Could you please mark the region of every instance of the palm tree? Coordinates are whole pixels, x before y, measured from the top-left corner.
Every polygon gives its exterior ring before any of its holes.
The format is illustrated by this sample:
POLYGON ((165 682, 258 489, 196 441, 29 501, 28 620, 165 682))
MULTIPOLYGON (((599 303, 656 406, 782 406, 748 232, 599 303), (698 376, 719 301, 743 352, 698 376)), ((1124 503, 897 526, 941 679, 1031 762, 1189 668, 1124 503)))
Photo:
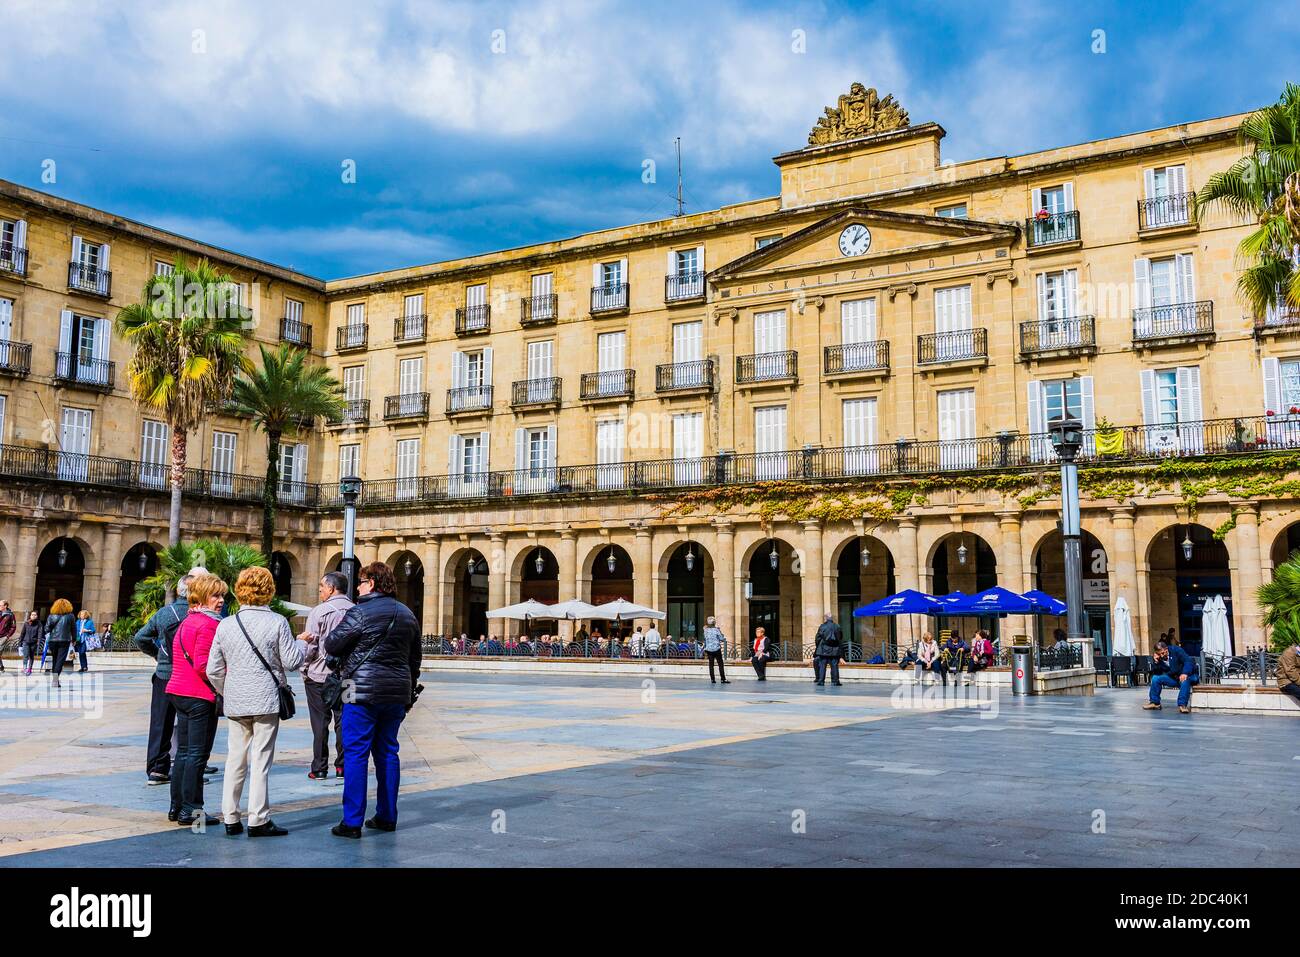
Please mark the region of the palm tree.
POLYGON ((267 434, 267 461, 263 501, 262 550, 269 557, 273 551, 274 523, 279 491, 279 449, 281 438, 286 432, 299 429, 304 421, 319 416, 339 415, 344 411, 345 403, 340 382, 323 366, 308 364, 306 351, 287 344, 282 344, 275 351, 260 345, 261 368, 247 373, 235 381, 233 400, 237 412, 251 417, 255 425, 267 434))
POLYGON ((154 276, 145 283, 140 302, 121 308, 115 319, 116 332, 135 350, 126 367, 132 397, 160 414, 170 431, 170 488, 169 545, 177 545, 180 540, 181 500, 187 457, 187 434, 230 395, 234 374, 250 364, 242 349, 249 332, 236 299, 237 286, 206 259, 187 265, 178 255, 171 276, 154 276))
POLYGON ((1271 629, 1270 650, 1281 652, 1291 645, 1300 643, 1300 551, 1292 553, 1289 559, 1276 567, 1273 580, 1261 586, 1257 593, 1258 600, 1265 611, 1263 623, 1271 629))
POLYGON ((1197 210, 1219 206, 1259 225, 1237 246, 1242 265, 1237 287, 1242 296, 1260 316, 1273 307, 1300 307, 1300 182, 1300 85, 1287 84, 1278 102, 1252 114, 1243 121, 1238 136, 1247 153, 1225 170, 1211 176, 1196 197, 1197 210))

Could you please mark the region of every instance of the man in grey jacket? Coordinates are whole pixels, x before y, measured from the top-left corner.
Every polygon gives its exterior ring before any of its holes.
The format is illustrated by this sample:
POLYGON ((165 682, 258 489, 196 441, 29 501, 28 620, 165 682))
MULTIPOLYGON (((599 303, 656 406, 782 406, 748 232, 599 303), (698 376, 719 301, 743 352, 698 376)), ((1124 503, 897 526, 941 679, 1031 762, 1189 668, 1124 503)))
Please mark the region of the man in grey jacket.
POLYGON ((152 785, 167 784, 170 778, 172 740, 175 721, 175 710, 165 690, 172 673, 172 651, 174 635, 189 612, 187 596, 190 577, 189 573, 177 582, 175 600, 159 609, 133 637, 140 650, 157 661, 152 679, 151 704, 146 765, 148 783, 152 785))
POLYGON ((716 683, 714 676, 714 664, 716 660, 722 684, 730 683, 725 676, 725 669, 723 661, 723 648, 724 636, 722 632, 716 625, 716 619, 710 615, 702 634, 703 649, 708 659, 711 683, 716 683))
POLYGON ((346 576, 338 572, 328 572, 320 580, 318 594, 321 602, 308 615, 304 635, 315 636, 305 654, 302 671, 313 736, 313 757, 309 777, 316 781, 328 777, 329 733, 332 718, 335 741, 335 768, 337 777, 343 777, 343 758, 341 725, 342 703, 332 711, 326 705, 323 698, 325 682, 330 670, 324 650, 324 641, 354 603, 347 595, 348 583, 346 576))

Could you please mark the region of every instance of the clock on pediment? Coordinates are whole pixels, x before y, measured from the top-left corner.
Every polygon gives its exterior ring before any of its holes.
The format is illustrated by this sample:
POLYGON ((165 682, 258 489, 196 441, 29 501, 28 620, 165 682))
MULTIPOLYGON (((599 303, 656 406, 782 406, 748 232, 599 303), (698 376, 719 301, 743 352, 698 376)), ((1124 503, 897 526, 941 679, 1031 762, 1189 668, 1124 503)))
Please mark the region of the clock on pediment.
POLYGON ((859 223, 854 223, 846 227, 840 234, 838 244, 841 253, 845 256, 859 256, 864 254, 869 250, 871 243, 871 232, 866 226, 859 223))

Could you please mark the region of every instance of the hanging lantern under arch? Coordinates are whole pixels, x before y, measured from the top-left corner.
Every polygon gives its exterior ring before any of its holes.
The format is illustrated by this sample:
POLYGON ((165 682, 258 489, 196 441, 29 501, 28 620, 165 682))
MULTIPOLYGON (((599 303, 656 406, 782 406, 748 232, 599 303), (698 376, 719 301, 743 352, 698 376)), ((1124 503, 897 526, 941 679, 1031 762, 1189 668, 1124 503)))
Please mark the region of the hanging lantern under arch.
POLYGON ((779 556, 776 542, 773 539, 771 550, 769 556, 769 563, 772 570, 777 571, 779 564, 779 556))
POLYGON ((148 553, 142 550, 139 557, 139 568, 142 572, 148 569, 148 553))
POLYGON ((695 557, 693 551, 693 546, 688 545, 688 550, 684 558, 685 569, 689 572, 693 571, 695 561, 695 557))
POLYGON ((409 554, 404 561, 404 570, 407 577, 409 578, 413 571, 413 564, 409 554))
POLYGON ((608 571, 611 575, 615 572, 616 564, 616 559, 612 545, 611 544, 606 562, 608 571))
POLYGON ((968 555, 968 550, 964 543, 960 543, 957 552, 957 556, 959 563, 963 565, 966 564, 968 555))
POLYGON ((58 567, 62 568, 66 566, 68 559, 68 553, 65 542, 61 539, 59 551, 56 555, 58 567))
POLYGON ((1191 561, 1193 552, 1193 543, 1190 537, 1190 529, 1185 531, 1185 537, 1181 544, 1184 559, 1187 563, 1191 561))
POLYGON ((861 566, 866 567, 870 566, 871 556, 869 547, 865 539, 861 547, 861 566))

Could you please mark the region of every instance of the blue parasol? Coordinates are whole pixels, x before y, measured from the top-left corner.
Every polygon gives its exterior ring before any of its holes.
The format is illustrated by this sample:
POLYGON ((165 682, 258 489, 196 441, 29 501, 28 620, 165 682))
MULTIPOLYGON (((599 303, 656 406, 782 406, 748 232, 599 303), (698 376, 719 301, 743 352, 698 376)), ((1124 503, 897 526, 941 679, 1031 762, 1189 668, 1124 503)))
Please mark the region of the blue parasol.
POLYGON ((950 604, 945 608, 948 614, 956 616, 975 616, 1035 613, 1036 606, 1033 600, 1001 587, 996 586, 950 604))
POLYGON ((921 614, 938 614, 944 610, 942 603, 938 598, 915 590, 907 589, 894 595, 883 598, 855 609, 853 613, 853 617, 870 617, 886 615, 921 614))
POLYGON ((1031 590, 1024 593, 1023 597, 1030 600, 1034 604, 1033 614, 1057 616, 1064 616, 1067 612, 1067 604, 1040 590, 1031 590))

